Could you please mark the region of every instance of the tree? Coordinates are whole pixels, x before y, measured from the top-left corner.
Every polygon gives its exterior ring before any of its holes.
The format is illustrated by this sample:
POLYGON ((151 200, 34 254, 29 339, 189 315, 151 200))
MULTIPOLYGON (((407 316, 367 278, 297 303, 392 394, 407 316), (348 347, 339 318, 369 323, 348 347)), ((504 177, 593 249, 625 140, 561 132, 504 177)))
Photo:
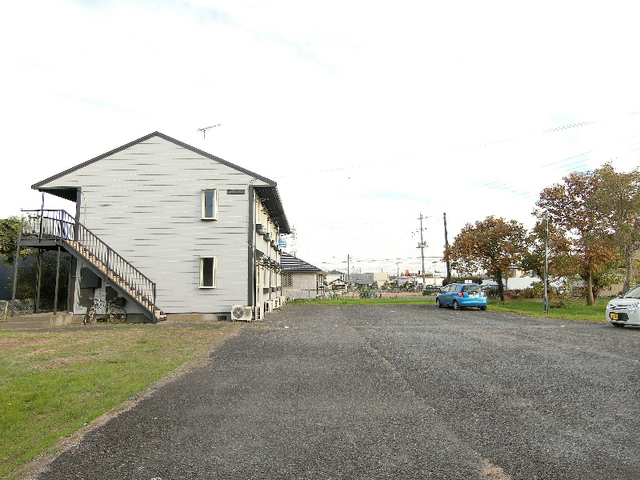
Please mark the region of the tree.
POLYGON ((560 267, 569 250, 569 242, 554 224, 547 224, 544 218, 539 219, 527 236, 525 243, 527 247, 520 265, 523 270, 532 272, 540 278, 544 278, 545 272, 545 257, 549 259, 548 264, 548 283, 554 278, 559 278, 564 275, 563 271, 560 267))
POLYGON ((500 298, 504 301, 503 278, 508 278, 509 267, 520 264, 525 253, 526 230, 520 223, 514 220, 508 221, 502 218, 488 217, 482 221, 477 221, 475 225, 467 224, 455 238, 447 253, 451 261, 451 266, 463 274, 473 274, 483 270, 493 275, 498 285, 500 298))
POLYGON ((618 244, 625 269, 625 276, 623 290, 627 291, 631 285, 633 270, 633 255, 640 247, 640 172, 636 169, 628 173, 616 172, 609 162, 593 172, 600 186, 595 193, 593 199, 594 207, 603 213, 606 219, 606 224, 609 228, 608 233, 615 239, 615 243, 618 244))
MULTIPOLYGON (((6 219, 0 219, 0 257, 4 259, 5 265, 12 266, 16 253, 17 243, 19 231, 21 227, 22 221, 19 217, 12 216, 6 219)), ((20 258, 26 258, 31 253, 30 249, 21 246, 20 254, 20 258)))
POLYGON ((609 212, 600 205, 599 200, 604 184, 596 171, 589 172, 574 172, 563 178, 563 182, 544 189, 541 193, 533 214, 541 221, 547 213, 549 222, 566 243, 567 251, 554 258, 554 268, 566 276, 578 275, 585 283, 587 305, 594 306, 598 289, 604 286, 596 280, 611 278, 604 274, 615 268, 620 258, 618 247, 608 225, 609 212))

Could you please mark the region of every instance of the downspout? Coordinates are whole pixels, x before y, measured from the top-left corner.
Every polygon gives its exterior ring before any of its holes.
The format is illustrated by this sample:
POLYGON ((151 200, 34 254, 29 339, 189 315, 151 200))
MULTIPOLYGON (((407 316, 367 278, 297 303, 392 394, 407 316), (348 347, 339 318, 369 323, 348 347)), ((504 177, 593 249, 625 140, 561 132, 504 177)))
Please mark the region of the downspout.
POLYGON ((254 217, 255 213, 254 209, 255 199, 255 193, 253 185, 249 184, 249 208, 248 215, 249 219, 248 232, 248 290, 247 294, 248 298, 247 304, 251 306, 254 311, 255 309, 256 279, 255 276, 255 221, 254 217))
MULTIPOLYGON (((78 261, 75 255, 71 255, 71 264, 69 270, 67 305, 67 311, 71 313, 75 313, 76 297, 76 281, 78 273, 77 271, 78 267, 78 261)), ((82 188, 78 187, 76 191, 76 206, 75 219, 73 233, 73 240, 78 242, 80 220, 81 216, 82 200, 82 188)))

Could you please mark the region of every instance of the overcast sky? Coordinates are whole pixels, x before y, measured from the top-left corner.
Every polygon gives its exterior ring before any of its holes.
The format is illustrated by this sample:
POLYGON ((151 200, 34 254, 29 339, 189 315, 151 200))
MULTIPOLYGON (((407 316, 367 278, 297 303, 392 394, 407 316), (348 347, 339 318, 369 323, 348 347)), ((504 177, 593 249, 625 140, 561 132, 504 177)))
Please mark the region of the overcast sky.
MULTIPOLYGON (((0 218, 20 214, 20 208, 40 208, 40 196, 30 185, 157 130, 277 182, 289 224, 296 229, 295 247, 298 257, 324 269, 345 269, 348 255, 354 268, 369 271, 420 270, 419 215, 424 215, 426 271, 440 270, 444 239, 443 213, 447 215, 450 242, 464 225, 494 215, 532 225, 532 211, 541 191, 574 170, 591 170, 610 160, 617 170, 628 171, 640 165, 640 86, 638 54, 640 31, 633 2, 536 1, 321 1, 86 1, 36 0, 3 3, 0 36, 3 72, 0 78, 2 153, 0 218), (204 137, 197 129, 218 124, 204 137)), ((57 208, 56 197, 46 196, 46 206, 57 208)))

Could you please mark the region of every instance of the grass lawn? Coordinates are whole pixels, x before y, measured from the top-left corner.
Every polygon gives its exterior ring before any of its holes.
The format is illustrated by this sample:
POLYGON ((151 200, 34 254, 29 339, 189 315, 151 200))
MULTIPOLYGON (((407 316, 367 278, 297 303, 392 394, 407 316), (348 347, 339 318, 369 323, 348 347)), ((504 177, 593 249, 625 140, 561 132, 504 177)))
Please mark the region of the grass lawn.
POLYGON ((240 328, 240 324, 224 323, 183 327, 169 326, 158 328, 147 328, 143 326, 122 326, 109 329, 85 327, 81 330, 64 328, 51 332, 0 332, 0 478, 16 478, 21 472, 21 466, 41 453, 53 453, 52 449, 61 439, 73 433, 100 415, 112 409, 195 357, 205 358, 215 341, 240 328))
POLYGON ((580 320, 606 322, 606 315, 605 311, 608 300, 598 298, 596 306, 587 306, 585 299, 577 300, 564 300, 559 307, 553 309, 553 305, 558 301, 550 301, 551 307, 548 314, 543 314, 543 304, 542 300, 533 299, 531 300, 511 300, 503 302, 496 300, 490 300, 488 309, 491 310, 523 314, 531 315, 539 317, 550 317, 568 320, 580 320))

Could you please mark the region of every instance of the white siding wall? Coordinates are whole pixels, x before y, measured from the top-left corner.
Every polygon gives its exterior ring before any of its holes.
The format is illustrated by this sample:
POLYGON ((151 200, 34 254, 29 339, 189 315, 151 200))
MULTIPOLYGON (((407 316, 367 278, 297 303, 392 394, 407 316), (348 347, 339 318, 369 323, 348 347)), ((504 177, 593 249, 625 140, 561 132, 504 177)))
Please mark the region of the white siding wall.
POLYGON ((132 264, 157 284, 157 304, 165 313, 204 313, 229 312, 233 304, 248 304, 248 228, 254 228, 249 218, 249 187, 252 177, 160 138, 154 137, 50 182, 46 186, 81 186, 83 195, 80 221, 132 264), (200 256, 217 256, 217 289, 199 289, 200 256), (202 189, 219 189, 218 220, 201 220, 201 193, 202 189), (244 195, 229 195, 228 189, 244 190, 244 195))
MULTIPOLYGON (((258 281, 256 296, 256 305, 261 306, 264 312, 266 302, 281 296, 282 292, 278 290, 282 283, 281 273, 271 266, 260 265, 256 267, 256 273, 258 281)), ((279 238, 279 232, 276 225, 272 221, 258 198, 256 198, 254 207, 255 215, 255 224, 261 224, 266 229, 271 239, 275 240, 276 245, 279 238)), ((264 237, 256 232, 254 242, 256 249, 263 253, 278 264, 280 264, 280 253, 279 248, 275 248, 273 244, 264 237)))
POLYGON ((284 287, 284 295, 289 298, 314 298, 322 292, 318 287, 322 280, 322 276, 315 272, 290 272, 292 283, 291 287, 284 287))

